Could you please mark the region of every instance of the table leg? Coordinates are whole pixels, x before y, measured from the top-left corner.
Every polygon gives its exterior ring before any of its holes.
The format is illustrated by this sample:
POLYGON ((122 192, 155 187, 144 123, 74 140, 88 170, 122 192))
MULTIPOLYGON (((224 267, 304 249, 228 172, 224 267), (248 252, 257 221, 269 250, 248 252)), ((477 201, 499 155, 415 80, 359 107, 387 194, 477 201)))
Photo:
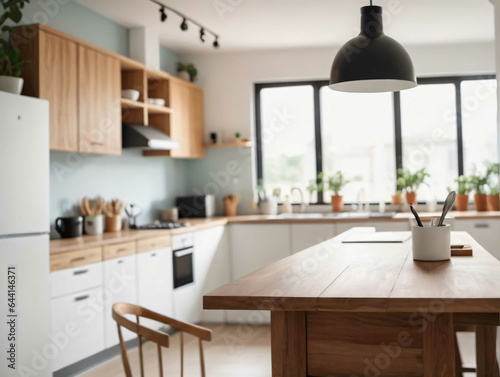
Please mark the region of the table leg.
POLYGON ((462 366, 463 368, 460 352, 458 345, 458 342, 456 334, 456 331, 455 334, 454 338, 455 346, 455 373, 456 377, 463 377, 463 373, 462 366))
POLYGON ((477 377, 500 377, 496 355, 496 345, 497 329, 493 326, 476 326, 476 351, 477 373, 477 377))
POLYGON ((271 341, 272 363, 272 377, 307 377, 306 346, 306 316, 305 312, 293 312, 271 311, 271 341))
POLYGON ((438 315, 431 320, 426 320, 423 337, 423 349, 424 377, 455 377, 455 346, 453 320, 453 315, 449 313, 444 313, 438 315))

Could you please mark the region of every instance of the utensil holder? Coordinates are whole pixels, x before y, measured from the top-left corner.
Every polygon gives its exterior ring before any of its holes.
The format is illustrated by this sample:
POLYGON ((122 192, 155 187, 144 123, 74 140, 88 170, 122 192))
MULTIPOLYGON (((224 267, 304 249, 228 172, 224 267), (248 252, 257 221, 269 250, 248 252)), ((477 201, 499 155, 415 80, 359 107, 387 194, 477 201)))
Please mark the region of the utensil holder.
POLYGON ((91 235, 102 234, 104 231, 104 218, 103 214, 98 216, 85 216, 84 219, 84 230, 86 234, 91 235))
POLYGON ((111 217, 107 216, 106 217, 106 231, 109 232, 118 232, 120 231, 122 226, 121 217, 118 215, 114 216, 111 217))
POLYGON ((442 226, 426 226, 422 227, 416 226, 412 226, 412 247, 413 259, 417 261, 443 261, 451 259, 451 228, 449 224, 445 224, 442 226))

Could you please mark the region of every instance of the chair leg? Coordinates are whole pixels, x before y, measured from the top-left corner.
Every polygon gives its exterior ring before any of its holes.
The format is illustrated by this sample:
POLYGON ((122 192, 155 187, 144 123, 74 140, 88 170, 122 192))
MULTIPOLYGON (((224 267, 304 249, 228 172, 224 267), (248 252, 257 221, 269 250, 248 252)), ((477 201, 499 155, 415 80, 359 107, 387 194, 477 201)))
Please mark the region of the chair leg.
POLYGON ((476 349, 477 371, 477 377, 500 377, 500 373, 496 356, 496 345, 497 329, 493 326, 476 326, 476 349))

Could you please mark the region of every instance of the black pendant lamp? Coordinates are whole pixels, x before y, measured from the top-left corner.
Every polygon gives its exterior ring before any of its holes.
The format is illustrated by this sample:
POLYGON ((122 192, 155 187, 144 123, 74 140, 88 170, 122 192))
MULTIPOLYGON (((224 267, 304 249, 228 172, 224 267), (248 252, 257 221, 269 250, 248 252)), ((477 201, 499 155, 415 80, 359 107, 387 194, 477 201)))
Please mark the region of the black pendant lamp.
POLYGON ((413 64, 409 55, 402 45, 383 33, 382 7, 369 5, 361 8, 361 31, 359 35, 345 44, 336 55, 332 66, 329 87, 334 90, 345 92, 371 93, 382 92, 395 92, 416 87, 417 85, 413 64))

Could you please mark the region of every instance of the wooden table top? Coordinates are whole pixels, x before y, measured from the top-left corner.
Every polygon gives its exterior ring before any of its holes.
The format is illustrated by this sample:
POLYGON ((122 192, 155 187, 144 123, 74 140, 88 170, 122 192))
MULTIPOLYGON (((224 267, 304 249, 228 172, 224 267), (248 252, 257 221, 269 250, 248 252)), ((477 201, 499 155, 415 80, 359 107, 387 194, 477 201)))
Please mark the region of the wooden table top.
POLYGON ((341 240, 348 232, 274 263, 219 288, 204 296, 204 309, 280 310, 314 311, 318 310, 364 312, 411 312, 415 311, 500 313, 500 262, 480 246, 471 236, 464 232, 452 232, 452 244, 471 244, 474 253, 474 257, 454 257, 448 262, 417 262, 412 259, 411 240, 398 244, 342 244, 341 240))

